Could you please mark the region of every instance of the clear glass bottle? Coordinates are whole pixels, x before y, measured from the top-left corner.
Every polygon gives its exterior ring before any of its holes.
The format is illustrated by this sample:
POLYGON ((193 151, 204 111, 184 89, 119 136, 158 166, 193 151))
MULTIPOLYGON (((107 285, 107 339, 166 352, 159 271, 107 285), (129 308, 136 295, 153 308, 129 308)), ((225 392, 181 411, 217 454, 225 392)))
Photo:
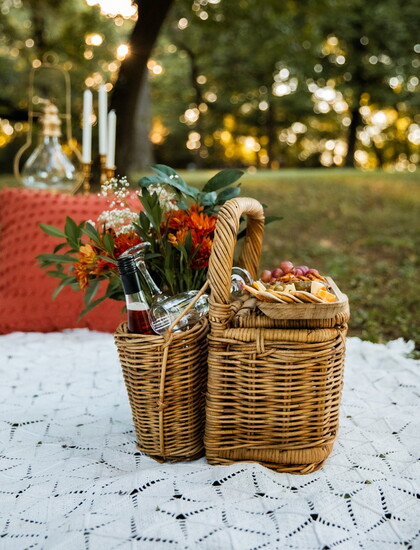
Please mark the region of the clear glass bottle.
POLYGON ((140 334, 154 334, 149 321, 149 306, 141 289, 137 268, 133 258, 130 256, 118 258, 118 266, 126 301, 127 313, 127 322, 129 332, 140 334))
POLYGON ((231 274, 231 295, 234 297, 241 297, 244 293, 243 284, 250 285, 254 282, 252 277, 246 269, 238 267, 233 267, 231 274))
POLYGON ((61 120, 60 120, 57 107, 49 101, 47 101, 40 118, 41 130, 39 143, 25 163, 22 170, 22 181, 24 186, 28 188, 60 191, 63 192, 71 192, 77 184, 78 178, 78 174, 74 165, 65 154, 61 146, 59 139, 61 135, 61 120))
MULTIPOLYGON (((152 305, 149 312, 149 318, 151 326, 155 333, 162 334, 168 330, 171 325, 182 312, 186 310, 198 293, 198 290, 192 290, 168 297, 152 305)), ((209 298, 207 294, 203 294, 198 299, 190 310, 185 313, 174 327, 172 332, 176 332, 188 330, 200 321, 209 311, 209 298)))
POLYGON ((128 249, 120 255, 120 258, 131 256, 134 260, 140 275, 140 282, 143 282, 142 287, 145 295, 149 304, 158 302, 166 298, 166 297, 162 291, 157 285, 148 271, 145 260, 145 255, 150 247, 150 242, 142 242, 128 249))

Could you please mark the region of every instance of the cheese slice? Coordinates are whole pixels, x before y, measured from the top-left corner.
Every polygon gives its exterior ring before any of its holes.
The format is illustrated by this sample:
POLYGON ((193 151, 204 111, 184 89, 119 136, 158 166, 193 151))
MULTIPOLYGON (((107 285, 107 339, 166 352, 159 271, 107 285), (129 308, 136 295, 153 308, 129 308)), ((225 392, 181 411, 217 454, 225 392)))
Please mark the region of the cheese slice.
POLYGON ((325 285, 322 283, 318 281, 314 280, 313 282, 312 280, 310 292, 315 295, 317 295, 319 291, 323 288, 325 288, 325 285))

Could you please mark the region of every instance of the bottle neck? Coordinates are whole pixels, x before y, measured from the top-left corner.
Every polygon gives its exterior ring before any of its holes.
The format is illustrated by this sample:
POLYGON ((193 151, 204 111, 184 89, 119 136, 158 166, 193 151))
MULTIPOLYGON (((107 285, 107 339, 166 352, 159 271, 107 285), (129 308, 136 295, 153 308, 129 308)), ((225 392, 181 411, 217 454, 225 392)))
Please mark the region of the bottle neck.
POLYGON ((39 139, 39 142, 42 146, 42 144, 47 145, 51 144, 55 146, 60 146, 60 144, 59 140, 57 136, 43 135, 41 135, 39 139))

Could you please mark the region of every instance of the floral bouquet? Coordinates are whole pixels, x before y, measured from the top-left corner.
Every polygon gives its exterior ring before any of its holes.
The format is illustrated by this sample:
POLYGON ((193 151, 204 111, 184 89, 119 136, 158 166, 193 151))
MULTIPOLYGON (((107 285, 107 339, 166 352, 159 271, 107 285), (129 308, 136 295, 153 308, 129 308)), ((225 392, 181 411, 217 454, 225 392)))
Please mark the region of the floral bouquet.
POLYGON ((180 292, 199 289, 205 283, 218 210, 224 202, 240 194, 240 184, 235 184, 244 172, 234 169, 222 170, 209 180, 201 190, 188 185, 176 171, 164 165, 156 165, 152 167, 156 175, 140 178, 137 190, 131 190, 127 180, 114 178, 102 185, 101 194, 110 198, 109 209, 101 213, 97 220, 84 221, 78 224, 68 216, 63 230, 53 226, 40 224, 43 231, 49 235, 64 239, 50 254, 42 254, 37 258, 41 266, 48 269, 48 274, 59 279, 59 284, 54 293, 54 298, 65 285, 84 292, 85 307, 81 316, 106 299, 125 301, 117 266, 117 258, 128 249, 142 242, 147 242, 150 246, 145 258, 150 274, 159 288, 172 295, 180 292), (97 293, 102 281, 107 281, 105 293, 97 299, 97 293))

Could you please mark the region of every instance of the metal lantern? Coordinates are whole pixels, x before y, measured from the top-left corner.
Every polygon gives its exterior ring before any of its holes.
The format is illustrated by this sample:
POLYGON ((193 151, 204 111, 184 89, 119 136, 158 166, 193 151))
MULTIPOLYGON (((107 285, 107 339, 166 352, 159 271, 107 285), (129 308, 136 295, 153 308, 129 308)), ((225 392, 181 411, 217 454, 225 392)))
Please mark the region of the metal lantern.
POLYGON ((63 149, 60 139, 64 132, 66 148, 76 156, 78 165, 81 160, 81 156, 72 139, 71 110, 71 97, 70 78, 68 72, 58 65, 53 54, 47 54, 39 66, 31 70, 29 78, 28 121, 29 126, 25 144, 17 152, 14 159, 14 175, 27 188, 73 193, 79 188, 83 181, 83 173, 75 165, 63 149), (64 112, 60 112, 56 104, 58 100, 52 98, 52 85, 49 90, 46 78, 40 79, 41 74, 48 74, 56 84, 64 84, 64 95, 65 103, 64 112), (19 166, 23 153, 32 147, 34 124, 39 124, 39 142, 24 164, 21 171, 19 166), (37 85, 42 92, 38 93, 35 92, 37 85), (51 97, 43 98, 43 94, 51 97), (63 129, 62 133, 62 121, 64 121, 63 129))

